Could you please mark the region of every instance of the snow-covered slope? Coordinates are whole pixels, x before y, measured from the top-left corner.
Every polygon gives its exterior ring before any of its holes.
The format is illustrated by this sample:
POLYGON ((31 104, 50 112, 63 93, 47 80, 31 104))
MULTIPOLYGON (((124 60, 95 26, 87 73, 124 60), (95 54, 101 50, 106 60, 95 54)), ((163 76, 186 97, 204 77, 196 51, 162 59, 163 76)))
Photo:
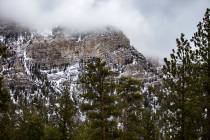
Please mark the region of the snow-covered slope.
POLYGON ((20 27, 15 24, 9 25, 5 24, 0 26, 0 41, 9 48, 12 56, 6 60, 1 60, 4 75, 6 83, 13 92, 23 89, 29 93, 34 92, 34 89, 43 85, 44 79, 48 79, 55 90, 59 90, 63 83, 67 83, 73 87, 77 82, 78 76, 83 68, 85 62, 93 59, 97 57, 102 58, 110 68, 121 75, 125 75, 134 77, 143 81, 145 84, 158 82, 159 78, 155 67, 148 63, 145 57, 132 46, 130 44, 129 40, 121 31, 113 30, 106 30, 97 32, 64 34, 63 32, 54 30, 53 31, 52 35, 44 36, 20 27))

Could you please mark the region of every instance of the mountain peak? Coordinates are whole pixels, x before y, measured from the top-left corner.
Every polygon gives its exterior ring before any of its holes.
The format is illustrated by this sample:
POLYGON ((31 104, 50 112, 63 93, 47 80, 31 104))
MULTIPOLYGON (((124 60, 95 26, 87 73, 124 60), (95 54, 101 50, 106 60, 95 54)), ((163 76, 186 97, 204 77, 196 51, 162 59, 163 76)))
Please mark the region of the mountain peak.
POLYGON ((79 32, 70 32, 62 28, 54 28, 49 36, 44 36, 36 32, 31 32, 24 28, 13 25, 10 32, 5 32, 6 26, 4 24, 4 28, 0 28, 0 35, 5 45, 7 45, 10 50, 14 55, 8 59, 8 63, 3 66, 5 76, 8 84, 10 85, 17 81, 16 86, 20 87, 29 88, 33 85, 38 85, 35 81, 39 81, 41 77, 46 77, 53 83, 58 86, 66 81, 71 82, 72 76, 77 77, 80 69, 82 69, 83 62, 96 58, 100 58, 113 70, 122 75, 128 75, 143 80, 147 77, 151 67, 150 68, 145 57, 132 46, 131 46, 128 38, 119 30, 112 28, 108 28, 83 33, 79 32), (24 85, 29 85, 29 87, 24 87, 24 85))

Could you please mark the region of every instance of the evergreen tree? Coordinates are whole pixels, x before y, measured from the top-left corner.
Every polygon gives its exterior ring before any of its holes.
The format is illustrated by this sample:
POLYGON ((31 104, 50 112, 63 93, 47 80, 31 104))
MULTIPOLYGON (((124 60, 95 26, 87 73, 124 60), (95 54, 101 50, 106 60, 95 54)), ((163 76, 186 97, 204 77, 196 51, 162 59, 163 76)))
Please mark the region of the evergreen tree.
POLYGON ((82 123, 77 124, 77 126, 75 130, 74 137, 73 135, 73 140, 91 140, 94 138, 89 135, 92 133, 92 130, 89 125, 85 122, 80 122, 82 123))
POLYGON ((54 91, 54 90, 50 81, 49 82, 46 76, 42 76, 42 84, 40 88, 41 90, 39 94, 34 98, 34 102, 33 105, 36 106, 37 110, 39 111, 41 115, 43 120, 44 120, 45 124, 50 123, 53 121, 55 121, 53 118, 56 110, 56 106, 55 105, 57 101, 58 93, 54 91))
POLYGON ((195 76, 194 69, 194 54, 191 47, 189 42, 185 39, 183 33, 180 39, 177 39, 177 51, 173 50, 173 52, 170 56, 170 59, 164 58, 165 64, 163 68, 164 77, 163 82, 164 86, 162 92, 159 97, 160 104, 162 113, 162 118, 160 118, 164 120, 163 132, 171 138, 174 139, 184 140, 189 139, 197 139, 200 137, 199 133, 200 129, 199 125, 201 116, 199 116, 202 109, 200 108, 199 99, 200 96, 194 90, 196 83, 194 76, 195 76))
POLYGON ((97 59, 92 62, 88 63, 85 65, 85 69, 83 73, 80 78, 80 81, 84 89, 84 93, 82 94, 81 95, 83 101, 80 108, 83 113, 85 113, 86 119, 90 126, 92 130, 90 134, 88 135, 91 135, 91 139, 97 139, 104 140, 113 139, 116 137, 117 133, 117 123, 115 119, 118 114, 118 111, 116 107, 116 98, 114 93, 115 85, 113 79, 113 72, 106 67, 106 63, 101 60, 102 59, 96 58, 97 59))
POLYGON ((28 110, 30 109, 26 109, 22 111, 24 112, 23 113, 22 118, 19 123, 19 126, 16 131, 17 135, 16 133, 15 139, 17 140, 21 139, 22 140, 40 140, 44 135, 44 124, 42 119, 38 112, 34 110, 35 111, 28 110))
POLYGON ((145 139, 146 140, 158 140, 159 138, 159 128, 155 125, 157 124, 156 120, 157 121, 154 113, 152 109, 151 111, 151 108, 145 107, 142 112, 142 116, 140 124, 142 129, 141 132, 141 137, 145 139))
MULTIPOLYGON (((4 76, 0 75, 0 113, 7 113, 8 109, 9 111, 10 100, 10 96, 9 92, 5 89, 3 82, 3 77, 4 76)), ((0 62, 4 60, 1 59, 5 59, 7 56, 7 50, 6 46, 5 46, 2 44, 0 44, 0 62)))
POLYGON ((141 87, 140 81, 133 78, 127 77, 121 77, 119 80, 119 85, 118 83, 117 90, 120 108, 122 113, 120 119, 122 127, 122 132, 121 139, 124 140, 136 140, 140 139, 142 133, 142 126, 140 125, 136 125, 141 123, 141 119, 143 108, 143 99, 141 94, 140 93, 140 85, 141 87))
POLYGON ((202 97, 203 97, 202 100, 203 114, 204 114, 203 118, 203 128, 202 126, 203 134, 202 139, 207 140, 209 140, 210 138, 210 9, 207 9, 207 10, 204 16, 203 21, 198 24, 198 30, 194 35, 191 41, 194 43, 195 49, 195 59, 197 74, 197 82, 200 87, 199 89, 202 97))
POLYGON ((149 140, 160 139, 160 130, 159 119, 159 115, 157 109, 158 111, 158 105, 157 96, 153 93, 157 93, 153 90, 157 88, 155 87, 160 85, 152 85, 148 87, 147 92, 146 90, 143 94, 144 106, 142 113, 142 122, 141 124, 143 128, 143 135, 145 139, 149 140))
POLYGON ((42 133, 44 133, 42 138, 40 139, 43 140, 62 140, 62 134, 59 129, 55 126, 51 125, 53 124, 49 124, 44 127, 44 132, 42 133))
POLYGON ((62 94, 60 98, 59 96, 58 102, 59 106, 57 111, 58 115, 58 123, 60 131, 62 135, 62 140, 67 140, 72 139, 73 135, 74 135, 75 121, 76 109, 75 104, 73 100, 71 95, 70 90, 67 86, 65 86, 62 92, 62 94))
POLYGON ((9 92, 7 91, 3 85, 3 77, 0 77, 0 112, 3 113, 7 113, 9 109, 11 101, 10 98, 9 92))
POLYGON ((0 41, 0 58, 4 58, 4 59, 10 56, 6 46, 2 43, 0 41))
POLYGON ((10 117, 11 105, 11 101, 9 92, 4 88, 3 83, 3 79, 4 78, 0 77, 0 139, 3 140, 9 140, 11 137, 12 126, 12 122, 10 117))
MULTIPOLYGON (((7 140, 11 139, 12 135, 13 128, 13 124, 10 116, 11 110, 11 108, 12 102, 10 98, 10 94, 7 89, 6 89, 4 85, 3 77, 0 73, 0 139, 3 140, 7 140)), ((0 42, 0 63, 5 60, 7 56, 8 58, 8 54, 7 47, 0 42)), ((2 69, 2 66, 0 66, 0 69, 2 69)))

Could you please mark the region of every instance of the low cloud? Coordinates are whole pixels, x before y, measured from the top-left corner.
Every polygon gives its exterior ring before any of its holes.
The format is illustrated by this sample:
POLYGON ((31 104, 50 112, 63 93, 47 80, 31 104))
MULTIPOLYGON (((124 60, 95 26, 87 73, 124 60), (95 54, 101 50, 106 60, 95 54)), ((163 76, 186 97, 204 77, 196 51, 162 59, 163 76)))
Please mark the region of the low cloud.
POLYGON ((144 17, 140 12, 135 6, 135 0, 72 0, 1 0, 0 5, 0 10, 1 16, 7 18, 12 19, 24 25, 40 30, 45 30, 50 29, 56 26, 62 26, 79 31, 85 31, 94 30, 98 28, 102 28, 108 26, 113 26, 123 31, 131 40, 132 44, 137 47, 137 42, 143 42, 138 45, 145 46, 146 44, 143 38, 148 38, 151 33, 149 30, 149 25, 144 17))
POLYGON ((170 0, 158 0, 158 2, 151 0, 0 0, 0 16, 7 19, 13 20, 25 26, 42 31, 49 31, 52 27, 61 26, 78 31, 88 31, 103 28, 107 26, 113 26, 123 31, 128 37, 133 45, 140 51, 147 55, 153 55, 161 57, 165 56, 171 48, 175 46, 175 40, 181 32, 186 32, 190 34, 193 29, 195 29, 197 22, 201 19, 206 7, 210 2, 207 0, 176 0, 178 1, 170 0))

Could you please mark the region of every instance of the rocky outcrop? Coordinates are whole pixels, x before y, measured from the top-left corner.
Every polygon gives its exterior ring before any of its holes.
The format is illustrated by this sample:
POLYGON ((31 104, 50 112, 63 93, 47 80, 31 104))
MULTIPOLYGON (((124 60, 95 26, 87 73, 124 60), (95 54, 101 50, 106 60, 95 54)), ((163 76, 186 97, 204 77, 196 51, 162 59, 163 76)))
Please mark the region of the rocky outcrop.
POLYGON ((146 58, 140 53, 131 45, 129 40, 121 31, 113 30, 108 30, 101 32, 95 32, 71 34, 65 34, 60 30, 56 33, 54 29, 53 35, 43 36, 26 32, 26 29, 23 29, 19 32, 17 27, 9 33, 9 31, 6 35, 7 28, 2 26, 0 29, 0 35, 2 38, 2 42, 7 45, 11 52, 13 52, 13 56, 9 58, 3 66, 3 72, 6 78, 8 85, 13 86, 30 89, 39 83, 39 79, 43 77, 47 77, 55 86, 59 87, 60 84, 66 81, 73 82, 72 78, 76 80, 84 61, 98 57, 103 59, 107 64, 110 68, 122 75, 128 75, 143 80, 147 79, 155 74, 151 70, 152 67, 148 65, 146 58))
POLYGON ((47 70, 52 69, 57 67, 61 67, 74 64, 77 62, 90 58, 97 57, 101 58, 109 64, 113 68, 119 66, 128 66, 127 68, 138 70, 143 70, 147 69, 147 64, 146 60, 142 54, 138 52, 135 48, 131 46, 129 41, 127 37, 121 32, 117 31, 110 31, 108 32, 98 33, 94 33, 85 35, 81 35, 76 38, 71 36, 65 37, 66 36, 60 37, 51 37, 45 38, 39 39, 41 38, 36 38, 32 39, 30 45, 26 49, 26 56, 30 59, 32 63, 36 63, 40 65, 41 68, 47 70), (130 63, 133 66, 129 66, 130 63), (133 68, 137 66, 139 68, 133 68))

